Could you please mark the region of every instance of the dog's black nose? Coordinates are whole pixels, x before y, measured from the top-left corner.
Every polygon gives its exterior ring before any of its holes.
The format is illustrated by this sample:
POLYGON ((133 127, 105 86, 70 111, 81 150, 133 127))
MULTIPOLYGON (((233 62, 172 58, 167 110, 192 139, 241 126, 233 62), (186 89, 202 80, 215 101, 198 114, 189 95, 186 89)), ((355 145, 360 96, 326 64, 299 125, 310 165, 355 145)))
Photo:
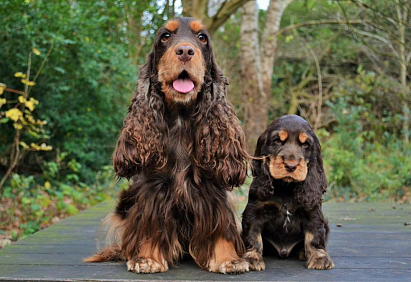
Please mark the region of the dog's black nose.
POLYGON ((285 249, 282 249, 279 254, 281 258, 287 258, 289 256, 289 252, 285 249))
POLYGON ((194 48, 192 46, 188 45, 180 45, 175 49, 175 53, 181 61, 186 62, 188 61, 194 56, 195 52, 194 48))
POLYGON ((285 168, 288 172, 292 172, 295 171, 298 165, 298 162, 294 161, 289 161, 288 160, 284 161, 284 163, 285 168))

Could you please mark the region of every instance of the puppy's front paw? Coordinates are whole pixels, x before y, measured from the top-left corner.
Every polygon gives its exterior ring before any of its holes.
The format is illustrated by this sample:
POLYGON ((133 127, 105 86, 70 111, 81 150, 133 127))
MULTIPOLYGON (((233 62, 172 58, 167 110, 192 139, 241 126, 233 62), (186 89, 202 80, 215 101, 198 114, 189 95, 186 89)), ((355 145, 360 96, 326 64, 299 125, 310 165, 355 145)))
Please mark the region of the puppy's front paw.
POLYGON ((243 255, 243 257, 244 259, 249 262, 249 266, 250 270, 255 271, 261 271, 265 270, 266 267, 262 257, 256 250, 252 250, 247 252, 243 255))
MULTIPOLYGON (((218 272, 224 274, 242 274, 249 271, 249 263, 245 260, 240 258, 235 260, 228 261, 221 263, 218 267, 218 272)), ((210 271, 215 272, 217 271, 214 271, 210 269, 210 271)))
POLYGON ((334 264, 331 258, 327 252, 323 250, 318 250, 317 253, 309 258, 306 265, 308 269, 312 269, 325 270, 334 268, 334 264))
POLYGON ((149 258, 135 258, 137 259, 132 259, 127 262, 127 270, 136 273, 153 273, 164 272, 168 270, 168 266, 166 261, 163 265, 154 260, 149 258))

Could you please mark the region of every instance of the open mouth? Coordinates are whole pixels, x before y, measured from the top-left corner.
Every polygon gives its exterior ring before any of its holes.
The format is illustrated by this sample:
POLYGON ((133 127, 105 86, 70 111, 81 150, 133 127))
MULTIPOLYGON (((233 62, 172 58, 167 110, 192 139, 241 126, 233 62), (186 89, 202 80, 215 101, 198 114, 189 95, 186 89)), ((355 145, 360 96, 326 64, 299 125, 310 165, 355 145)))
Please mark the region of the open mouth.
POLYGON ((194 82, 191 80, 189 75, 187 71, 184 70, 178 77, 177 79, 173 81, 172 85, 174 89, 175 90, 181 93, 187 93, 192 91, 193 89, 194 91, 194 82))

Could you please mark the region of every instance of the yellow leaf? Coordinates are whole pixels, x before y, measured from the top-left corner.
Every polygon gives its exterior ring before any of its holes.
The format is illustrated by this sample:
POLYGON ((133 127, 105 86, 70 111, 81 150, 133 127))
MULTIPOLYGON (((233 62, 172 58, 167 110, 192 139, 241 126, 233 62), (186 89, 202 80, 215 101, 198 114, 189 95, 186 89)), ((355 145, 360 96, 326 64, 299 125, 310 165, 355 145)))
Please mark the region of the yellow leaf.
POLYGON ((286 43, 289 43, 292 39, 293 41, 294 36, 292 35, 290 35, 285 38, 286 43))
POLYGON ((26 75, 21 72, 18 72, 13 75, 16 77, 26 78, 26 75))
POLYGON ((51 185, 49 181, 47 181, 44 183, 44 187, 48 189, 52 186, 51 185))
POLYGON ((35 82, 31 81, 27 81, 26 79, 22 79, 21 81, 22 83, 27 85, 30 86, 34 86, 35 84, 35 82))
POLYGON ((99 49, 97 51, 98 54, 101 54, 102 51, 99 49))
POLYGON ((20 143, 19 141, 20 146, 24 148, 24 149, 28 149, 29 147, 25 142, 21 141, 20 143))
POLYGON ((40 147, 42 151, 51 151, 53 147, 45 144, 46 143, 42 143, 40 147))
POLYGON ((86 43, 87 42, 88 43, 90 39, 89 38, 87 35, 85 38, 86 43))
POLYGON ((38 105, 39 104, 38 100, 34 99, 35 98, 30 98, 30 100, 25 102, 25 105, 30 109, 28 110, 33 111, 35 107, 35 105, 38 105))
POLYGON ((30 147, 31 147, 36 150, 41 150, 40 146, 36 145, 38 144, 32 143, 31 142, 30 147))
POLYGON ((32 116, 28 115, 26 115, 26 117, 27 121, 33 124, 37 123, 36 122, 33 118, 32 116))
POLYGON ((34 54, 39 55, 41 54, 39 50, 38 49, 33 47, 32 51, 33 51, 34 54))
POLYGON ((1 96, 6 88, 6 85, 2 83, 0 83, 0 94, 1 96))
POLYGON ((23 128, 22 124, 18 123, 13 123, 14 128, 18 130, 21 130, 23 128))
POLYGON ((18 119, 23 116, 23 113, 18 109, 14 108, 9 110, 5 112, 5 114, 7 118, 9 118, 14 121, 20 120, 18 119))
POLYGON ((28 107, 30 111, 33 111, 35 107, 33 103, 30 101, 28 101, 25 103, 27 107, 28 107))
POLYGON ((47 121, 45 121, 37 120, 36 123, 38 125, 43 125, 47 124, 47 121))
POLYGON ((0 98, 0 107, 5 104, 6 104, 7 100, 2 98, 0 98))
POLYGON ((25 97, 21 96, 19 96, 18 99, 20 103, 25 103, 26 101, 25 97))

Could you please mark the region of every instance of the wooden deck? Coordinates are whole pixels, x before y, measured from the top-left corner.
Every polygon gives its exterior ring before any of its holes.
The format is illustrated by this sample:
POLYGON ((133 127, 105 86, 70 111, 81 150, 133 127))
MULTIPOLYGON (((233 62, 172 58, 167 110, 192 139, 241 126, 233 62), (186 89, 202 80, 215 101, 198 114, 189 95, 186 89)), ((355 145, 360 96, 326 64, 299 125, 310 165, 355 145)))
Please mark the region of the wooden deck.
POLYGON ((324 271, 306 269, 303 262, 293 259, 281 259, 273 257, 266 257, 267 270, 262 272, 251 272, 241 275, 227 275, 215 274, 200 270, 192 261, 183 261, 176 267, 165 273, 140 275, 127 272, 125 263, 86 264, 81 259, 94 253, 100 222, 104 215, 112 209, 113 202, 107 202, 85 211, 0 250, 0 281, 143 281, 150 280, 173 281, 411 281, 411 226, 404 223, 411 223, 411 205, 369 204, 325 203, 324 208, 325 214, 329 219, 332 230, 328 247, 329 252, 335 263, 335 269, 324 271))

